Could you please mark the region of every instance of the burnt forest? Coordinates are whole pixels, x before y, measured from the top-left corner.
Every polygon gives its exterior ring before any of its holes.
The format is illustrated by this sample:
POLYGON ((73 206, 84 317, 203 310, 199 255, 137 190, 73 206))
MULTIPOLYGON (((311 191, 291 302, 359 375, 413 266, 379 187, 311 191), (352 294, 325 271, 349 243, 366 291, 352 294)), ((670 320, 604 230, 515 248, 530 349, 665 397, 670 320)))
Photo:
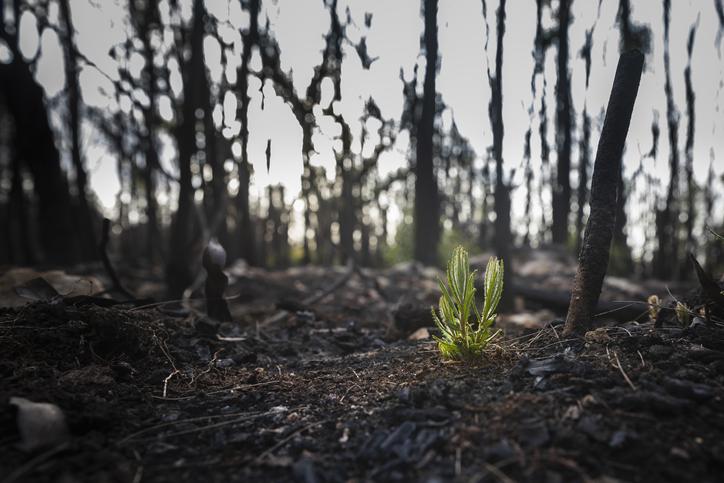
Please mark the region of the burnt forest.
POLYGON ((724 0, 0 0, 0 483, 285 482, 314 483, 439 482, 724 482, 724 0))

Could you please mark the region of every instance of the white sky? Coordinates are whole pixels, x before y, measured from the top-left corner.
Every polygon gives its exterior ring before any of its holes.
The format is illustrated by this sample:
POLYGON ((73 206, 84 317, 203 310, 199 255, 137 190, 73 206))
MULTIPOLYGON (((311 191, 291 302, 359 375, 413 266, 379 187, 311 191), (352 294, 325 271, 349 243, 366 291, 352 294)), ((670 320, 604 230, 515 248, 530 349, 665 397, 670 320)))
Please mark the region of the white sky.
MULTIPOLYGON (((340 0, 341 12, 349 4, 356 27, 347 29, 353 41, 365 33, 370 55, 380 57, 368 71, 363 70, 353 48, 347 44, 342 71, 342 112, 348 120, 359 118, 364 101, 372 95, 385 117, 399 119, 402 107, 402 86, 398 76, 401 67, 408 75, 419 60, 422 29, 419 0, 340 0), (364 33, 364 12, 373 12, 372 29, 364 33)), ((672 1, 670 44, 672 79, 675 99, 681 113, 679 131, 682 162, 686 128, 684 74, 686 62, 686 42, 690 26, 700 18, 693 58, 693 81, 696 97, 695 177, 699 183, 704 183, 712 152, 721 158, 724 148, 720 109, 724 71, 720 43, 717 47, 718 22, 713 1, 672 1)), ((441 67, 436 86, 453 113, 462 134, 469 138, 478 155, 483 155, 492 141, 487 113, 489 90, 485 73, 484 24, 480 0, 441 0, 438 19, 441 67)), ((292 199, 299 190, 301 171, 301 130, 288 108, 267 85, 265 111, 261 111, 258 86, 252 83, 250 117, 250 157, 255 169, 253 191, 260 192, 269 183, 284 183, 292 199), (267 138, 272 138, 271 171, 266 171, 264 151, 267 138)), ((598 115, 607 102, 618 56, 618 31, 614 22, 618 1, 604 1, 594 38, 593 61, 589 93, 584 94, 584 62, 578 55, 586 31, 595 21, 597 1, 581 0, 573 2, 573 23, 570 30, 570 42, 573 97, 577 128, 585 98, 594 121, 591 142, 594 156, 599 134, 598 115)), ((521 165, 524 133, 529 123, 527 111, 530 100, 531 53, 535 26, 535 0, 508 2, 504 51, 503 102, 505 131, 504 158, 509 169, 521 165)), ((651 26, 654 40, 636 102, 624 160, 627 174, 637 169, 641 155, 651 146, 650 127, 654 111, 659 111, 660 136, 658 165, 649 162, 646 169, 665 181, 668 177, 668 149, 664 90, 662 2, 634 1, 632 20, 651 26)), ((264 14, 270 17, 272 30, 281 47, 283 69, 292 69, 296 91, 303 93, 320 58, 329 18, 320 0, 263 0, 264 14)), ((124 8, 113 1, 71 0, 71 4, 80 50, 106 73, 115 76, 115 62, 107 55, 110 48, 124 40, 124 8)), ((47 31, 39 40, 32 25, 21 29, 22 52, 31 56, 40 43, 42 52, 36 75, 50 97, 63 88, 62 56, 54 33, 47 31)), ((119 187, 114 155, 86 140, 86 154, 91 172, 91 182, 105 208, 113 207, 119 187)), ((81 79, 86 103, 108 107, 109 101, 99 87, 109 90, 108 82, 93 69, 84 68, 81 79)), ((546 60, 547 98, 550 118, 550 145, 554 147, 555 75, 555 47, 550 48, 546 60)), ((239 13, 238 2, 221 0, 206 0, 209 12, 238 26, 249 21, 239 13)), ((381 158, 379 172, 383 175, 406 163, 406 136, 401 136, 395 149, 381 158)), ((328 175, 333 176, 332 142, 323 133, 314 137, 319 154, 312 162, 328 167, 328 175)), ((536 116, 533 123, 532 154, 535 165, 540 155, 536 116)), ((523 188, 514 192, 513 219, 522 214, 523 188)), ((494 26, 497 1, 488 1, 489 22, 494 26)), ((574 134, 573 163, 577 161, 577 130, 574 134)), ((716 173, 724 173, 724 162, 714 161, 716 173)), ((630 234, 641 244, 644 233, 635 231, 630 234)), ((495 34, 490 37, 490 55, 494 56, 495 34)), ((548 17, 547 27, 555 23, 548 17)), ((556 162, 554 149, 550 161, 556 162)), ((514 182, 522 181, 520 172, 514 182)))

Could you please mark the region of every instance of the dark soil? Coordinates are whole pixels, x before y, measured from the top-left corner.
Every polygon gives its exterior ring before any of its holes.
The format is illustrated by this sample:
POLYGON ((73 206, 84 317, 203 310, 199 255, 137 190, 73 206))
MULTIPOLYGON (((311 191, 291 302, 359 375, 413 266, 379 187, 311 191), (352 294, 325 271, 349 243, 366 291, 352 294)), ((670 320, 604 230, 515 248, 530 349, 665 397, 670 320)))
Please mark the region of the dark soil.
MULTIPOLYGON (((0 309, 0 481, 125 482, 154 481, 334 482, 362 481, 722 481, 724 455, 724 331, 701 323, 685 329, 632 323, 589 332, 584 340, 563 340, 555 323, 535 332, 506 327, 506 333, 477 364, 442 362, 431 339, 412 340, 387 325, 390 314, 380 290, 362 276, 310 307, 293 307, 304 296, 340 274, 320 273, 316 277, 294 274, 296 284, 280 279, 239 279, 232 288, 254 296, 231 305, 237 323, 217 325, 195 312, 185 317, 171 317, 164 308, 99 307, 90 300, 36 302, 23 308, 0 309), (7 402, 13 396, 57 404, 66 415, 73 438, 66 445, 28 453, 20 450, 15 408, 7 402), (279 309, 275 303, 289 309, 289 315, 268 321, 279 309)), ((402 290, 406 282, 392 278, 389 291, 402 290)))

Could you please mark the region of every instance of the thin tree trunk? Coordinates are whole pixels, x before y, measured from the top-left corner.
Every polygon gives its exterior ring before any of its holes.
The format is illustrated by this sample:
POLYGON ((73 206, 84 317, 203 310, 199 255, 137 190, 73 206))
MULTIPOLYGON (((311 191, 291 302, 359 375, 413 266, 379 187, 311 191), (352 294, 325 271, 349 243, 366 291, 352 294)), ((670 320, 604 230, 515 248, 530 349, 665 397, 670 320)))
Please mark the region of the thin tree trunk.
POLYGON ((658 211, 656 223, 657 229, 656 237, 659 245, 655 255, 654 268, 655 276, 664 279, 670 279, 675 272, 679 253, 678 241, 679 237, 679 225, 678 190, 680 165, 678 147, 678 132, 679 116, 674 102, 671 81, 669 49, 670 9, 670 0, 664 0, 664 48, 665 92, 667 103, 667 115, 668 135, 670 151, 669 158, 670 177, 664 209, 658 211))
POLYGON ((425 22, 424 41, 426 60, 426 68, 424 82, 422 112, 417 131, 414 219, 414 259, 425 264, 434 265, 438 262, 437 252, 439 237, 439 212, 438 189, 434 171, 433 154, 433 145, 434 123, 436 111, 436 79, 438 58, 437 20, 438 0, 424 0, 424 16, 425 22))
MULTIPOLYGON (((35 80, 16 45, 8 43, 14 55, 12 62, 5 64, 0 63, 0 91, 4 92, 8 112, 12 115, 15 125, 15 155, 28 167, 33 179, 38 208, 38 231, 43 261, 50 264, 61 265, 73 264, 78 258, 77 234, 73 228, 72 217, 70 210, 70 195, 66 178, 61 167, 59 153, 55 145, 53 133, 49 123, 43 89, 35 80)), ((0 38, 6 37, 4 29, 0 29, 0 38)))
POLYGON ((248 120, 248 111, 250 103, 248 92, 250 70, 249 65, 251 59, 252 49, 255 45, 259 45, 258 19, 260 7, 260 0, 251 0, 247 3, 242 1, 249 13, 250 23, 249 28, 243 37, 243 45, 241 63, 238 76, 240 100, 238 114, 241 125, 240 139, 241 143, 241 159, 238 166, 240 186, 236 198, 237 224, 237 230, 241 253, 241 257, 251 265, 257 265, 254 242, 256 238, 250 210, 249 191, 249 185, 251 178, 251 167, 248 155, 248 141, 249 137, 248 120))
POLYGON ((557 156, 556 179, 553 188, 553 216, 552 237, 553 243, 564 245, 568 240, 568 220, 571 196, 570 173, 571 162, 572 130, 570 75, 568 67, 569 50, 568 29, 571 20, 570 11, 570 0, 560 0, 558 10, 558 50, 556 96, 557 100, 556 121, 557 156))
POLYGON ((65 31, 65 38, 63 43, 65 66, 65 77, 67 93, 67 105, 69 116, 69 126, 71 141, 71 157, 74 169, 78 203, 80 210, 80 216, 77 220, 79 231, 82 259, 96 259, 97 246, 92 213, 87 196, 87 176, 81 151, 81 119, 80 112, 81 96, 79 82, 78 57, 74 38, 75 34, 68 0, 59 0, 60 9, 65 31))
POLYGON ((146 255, 151 263, 156 262, 161 251, 162 242, 158 219, 158 207, 156 199, 156 183, 155 172, 159 163, 155 135, 158 124, 156 113, 156 107, 158 92, 156 69, 154 65, 154 53, 150 40, 150 30, 157 13, 157 2, 155 0, 146 2, 142 16, 143 20, 140 35, 143 46, 143 54, 145 62, 144 69, 147 81, 147 87, 146 92, 149 99, 149 106, 143 110, 144 122, 146 130, 144 141, 145 161, 143 176, 146 205, 147 230, 146 237, 146 255))
POLYGON ((489 112, 493 133, 493 153, 495 160, 496 179, 495 184, 494 201, 495 205, 494 244, 496 255, 504 261, 506 288, 500 303, 500 311, 509 310, 512 306, 513 293, 512 280, 513 261, 511 255, 512 236, 511 231, 511 211, 510 188, 504 181, 503 139, 504 135, 502 90, 503 84, 502 76, 503 54, 506 14, 506 0, 501 0, 497 10, 496 20, 497 28, 497 37, 495 63, 495 76, 488 74, 491 91, 491 98, 489 108, 489 112))
MULTIPOLYGON (((688 120, 686 136, 685 154, 686 158, 685 162, 685 166, 687 197, 687 216, 685 224, 687 246, 685 250, 688 253, 694 253, 696 249, 696 241, 694 235, 696 192, 697 188, 693 175, 693 150, 695 135, 695 95, 692 84, 691 73, 691 60, 696 32, 698 25, 698 21, 690 29, 687 45, 687 51, 688 59, 686 68, 684 73, 686 90, 686 94, 687 116, 688 120)), ((681 264, 680 278, 687 278, 690 272, 688 264, 681 264)))
POLYGON ((610 98, 594 164, 591 191, 590 213, 586 229, 565 326, 565 334, 581 334, 592 327, 594 312, 599 298, 609 259, 609 254, 615 223, 617 188, 622 155, 643 68, 644 57, 640 51, 631 51, 621 55, 616 72, 610 98))
POLYGON ((191 169, 192 157, 196 149, 196 111, 201 108, 200 87, 202 83, 201 76, 206 76, 203 55, 203 42, 205 9, 202 0, 194 0, 192 26, 190 42, 191 50, 190 60, 185 64, 184 81, 183 117, 177 137, 179 172, 179 186, 178 207, 171 225, 169 244, 169 257, 166 269, 167 284, 170 298, 175 300, 181 298, 185 289, 194 281, 195 251, 193 245, 197 236, 195 228, 194 190, 192 184, 192 174, 191 169))

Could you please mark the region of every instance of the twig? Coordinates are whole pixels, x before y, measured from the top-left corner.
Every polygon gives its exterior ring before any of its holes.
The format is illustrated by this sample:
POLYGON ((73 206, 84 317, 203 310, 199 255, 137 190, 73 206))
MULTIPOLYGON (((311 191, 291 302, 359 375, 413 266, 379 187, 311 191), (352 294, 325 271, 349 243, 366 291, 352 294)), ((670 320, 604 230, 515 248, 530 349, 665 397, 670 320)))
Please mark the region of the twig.
POLYGON ((59 453, 68 448, 71 444, 66 442, 50 449, 42 453, 31 459, 21 466, 19 467, 4 479, 3 478, 2 483, 11 483, 21 478, 38 466, 39 464, 44 462, 59 453))
POLYGON ((135 300, 135 296, 130 293, 121 283, 114 268, 111 263, 107 252, 107 248, 109 241, 109 237, 111 221, 107 218, 104 218, 102 228, 101 239, 99 247, 99 253, 105 270, 111 281, 113 289, 128 299, 135 300))
MULTIPOLYGON (((164 304, 179 303, 189 301, 202 301, 207 299, 204 297, 191 297, 187 298, 173 300, 168 300, 157 302, 147 304, 131 308, 129 311, 133 311, 146 309, 166 305, 164 304)), ((240 293, 232 296, 224 297, 223 296, 223 300, 229 301, 240 297, 241 295, 240 293)))
POLYGON ((498 478, 501 482, 508 483, 514 483, 516 482, 503 473, 499 468, 492 464, 485 462, 484 464, 486 469, 493 475, 498 478))
MULTIPOLYGON (((264 416, 269 414, 272 412, 267 412, 254 415, 242 417, 235 419, 212 424, 196 428, 165 434, 155 436, 157 437, 166 438, 191 434, 201 432, 208 430, 231 425, 264 416)), ((133 440, 134 441, 141 441, 154 438, 145 438, 140 440, 133 440)), ((125 440, 128 441, 133 441, 131 440, 125 440)))
POLYGON ((634 392, 638 389, 637 388, 633 383, 624 370, 621 364, 616 351, 613 351, 614 357, 616 361, 616 366, 619 370, 623 376, 625 380, 634 392))
POLYGON ((171 378, 180 372, 178 369, 174 369, 164 380, 163 389, 163 398, 166 398, 167 394, 167 390, 168 384, 171 378))
POLYGON ((272 453, 277 449, 281 447, 297 435, 301 433, 314 427, 318 426, 327 422, 327 419, 322 421, 318 421, 307 425, 294 431, 286 437, 274 445, 270 448, 261 453, 255 460, 256 463, 259 463, 263 458, 272 453))
POLYGON ((254 417, 264 413, 257 413, 242 412, 238 413, 234 413, 221 415, 210 415, 198 417, 182 419, 162 423, 145 428, 135 432, 125 437, 115 444, 119 446, 129 441, 135 440, 139 436, 155 430, 180 424, 191 423, 220 418, 230 418, 246 416, 254 417))
MULTIPOLYGON (((347 283, 347 282, 355 272, 355 268, 356 264, 351 257, 347 265, 347 269, 343 275, 342 275, 330 285, 320 292, 306 298, 302 301, 302 305, 313 305, 332 293, 347 283)), ((263 327, 273 323, 279 322, 289 315, 288 310, 281 310, 274 315, 264 320, 258 324, 259 327, 263 327)))

